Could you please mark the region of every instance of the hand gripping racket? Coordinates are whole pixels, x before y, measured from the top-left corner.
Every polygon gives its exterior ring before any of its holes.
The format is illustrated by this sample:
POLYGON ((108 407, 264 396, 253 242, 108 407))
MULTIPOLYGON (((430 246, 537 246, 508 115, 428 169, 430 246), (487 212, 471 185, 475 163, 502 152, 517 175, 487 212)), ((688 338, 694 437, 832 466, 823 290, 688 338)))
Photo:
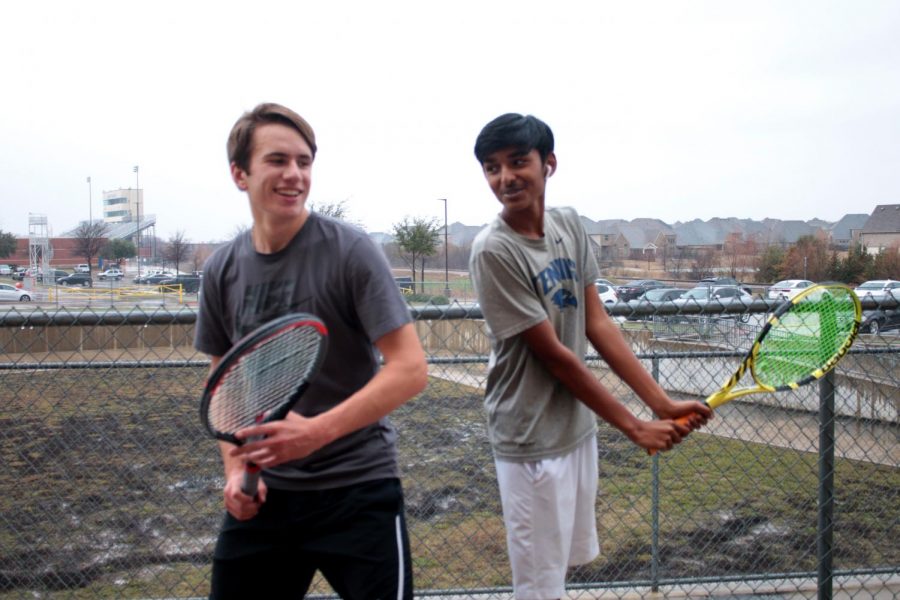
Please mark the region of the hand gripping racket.
MULTIPOLYGON (((324 358, 327 341, 327 328, 318 318, 307 314, 297 313, 275 319, 252 331, 237 342, 223 357, 208 379, 203 393, 200 411, 201 421, 214 438, 240 445, 244 443, 233 435, 240 429, 257 424, 283 419, 291 408, 304 392, 318 371, 324 358)), ((252 497, 256 495, 260 467, 248 462, 241 490, 252 497)))
MULTIPOLYGON (((843 284, 813 286, 777 308, 765 324, 737 370, 721 388, 706 399, 705 403, 713 409, 737 398, 756 393, 792 390, 816 380, 828 373, 848 351, 857 335, 861 318, 861 304, 853 290, 843 284), (733 389, 749 369, 755 384, 751 387, 733 389)), ((686 425, 690 417, 681 417, 675 421, 686 425)))

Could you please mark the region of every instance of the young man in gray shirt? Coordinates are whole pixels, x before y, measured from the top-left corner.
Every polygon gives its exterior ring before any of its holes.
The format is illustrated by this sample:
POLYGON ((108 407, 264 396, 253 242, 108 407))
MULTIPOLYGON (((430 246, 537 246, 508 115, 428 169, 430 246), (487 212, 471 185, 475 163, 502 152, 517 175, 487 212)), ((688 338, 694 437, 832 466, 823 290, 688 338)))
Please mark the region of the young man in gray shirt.
POLYGON ((474 148, 490 188, 502 205, 500 215, 475 237, 470 260, 470 271, 491 338, 492 350, 485 400, 489 435, 495 457, 516 598, 520 600, 547 600, 563 597, 566 568, 593 560, 599 552, 595 513, 598 473, 596 431, 596 415, 602 417, 646 450, 667 450, 710 417, 712 412, 700 402, 673 402, 638 361, 619 329, 601 306, 593 281, 600 275, 585 232, 574 209, 545 207, 545 184, 557 167, 551 128, 533 116, 505 114, 485 125, 474 148), (598 382, 584 363, 587 339, 606 362, 662 420, 646 421, 637 418, 598 382), (687 427, 672 419, 693 414, 687 427))
POLYGON ((412 598, 412 573, 396 454, 396 433, 386 415, 424 389, 428 367, 408 310, 382 254, 365 233, 338 220, 310 213, 306 206, 316 148, 312 127, 294 111, 276 104, 261 104, 235 122, 227 144, 232 177, 238 189, 247 193, 253 220, 252 229, 216 251, 206 263, 194 346, 212 357, 211 370, 240 337, 267 321, 287 313, 308 312, 322 319, 329 331, 329 347, 320 372, 286 419, 241 430, 238 439, 263 438, 238 446, 219 442, 225 470, 224 503, 227 510, 214 554, 210 598, 260 598, 303 597, 318 569, 342 598, 364 600, 375 598, 412 598), (239 489, 247 460, 264 468, 257 497, 248 496, 239 489))

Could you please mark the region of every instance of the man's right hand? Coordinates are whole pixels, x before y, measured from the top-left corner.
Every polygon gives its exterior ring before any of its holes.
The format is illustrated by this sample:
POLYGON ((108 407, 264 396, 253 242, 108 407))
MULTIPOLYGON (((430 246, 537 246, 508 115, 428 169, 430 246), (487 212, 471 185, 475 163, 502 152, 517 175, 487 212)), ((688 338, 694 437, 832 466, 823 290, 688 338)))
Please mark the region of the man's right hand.
POLYGON ((673 420, 666 419, 664 420, 640 421, 637 427, 629 433, 630 439, 639 446, 651 452, 670 450, 684 439, 692 430, 690 425, 681 424, 673 420))
POLYGON ((242 521, 251 519, 258 513, 261 506, 266 500, 267 488, 262 478, 259 479, 256 497, 250 496, 242 491, 244 470, 235 470, 228 476, 223 494, 226 510, 235 518, 242 521))

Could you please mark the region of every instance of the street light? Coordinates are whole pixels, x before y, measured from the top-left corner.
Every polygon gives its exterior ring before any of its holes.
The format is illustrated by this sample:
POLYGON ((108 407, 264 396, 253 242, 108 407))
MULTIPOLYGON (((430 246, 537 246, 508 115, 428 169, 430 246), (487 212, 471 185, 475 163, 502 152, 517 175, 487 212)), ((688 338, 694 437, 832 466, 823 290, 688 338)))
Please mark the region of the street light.
POLYGON ((450 295, 448 261, 448 235, 447 212, 447 199, 437 199, 444 203, 444 247, 445 269, 445 284, 444 295, 449 299, 450 295))
POLYGON ((91 182, 91 178, 89 175, 86 180, 89 188, 89 225, 92 225, 92 195, 91 182))
POLYGON ((141 275, 141 241, 140 218, 140 208, 139 175, 139 166, 135 165, 133 168, 136 178, 136 201, 137 223, 137 252, 138 274, 139 278, 141 275))

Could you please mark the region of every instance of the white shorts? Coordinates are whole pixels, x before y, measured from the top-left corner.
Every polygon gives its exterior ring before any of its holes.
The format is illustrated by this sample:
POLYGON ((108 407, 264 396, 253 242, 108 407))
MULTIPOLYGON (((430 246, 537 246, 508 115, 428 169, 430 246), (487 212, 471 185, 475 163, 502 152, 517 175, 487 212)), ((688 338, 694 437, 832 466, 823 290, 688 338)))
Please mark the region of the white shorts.
POLYGON ((599 555, 595 508, 598 485, 597 441, 595 436, 591 436, 569 454, 560 457, 529 462, 515 462, 495 460, 516 600, 544 600, 563 597, 565 593, 565 575, 568 567, 590 562, 599 555))

